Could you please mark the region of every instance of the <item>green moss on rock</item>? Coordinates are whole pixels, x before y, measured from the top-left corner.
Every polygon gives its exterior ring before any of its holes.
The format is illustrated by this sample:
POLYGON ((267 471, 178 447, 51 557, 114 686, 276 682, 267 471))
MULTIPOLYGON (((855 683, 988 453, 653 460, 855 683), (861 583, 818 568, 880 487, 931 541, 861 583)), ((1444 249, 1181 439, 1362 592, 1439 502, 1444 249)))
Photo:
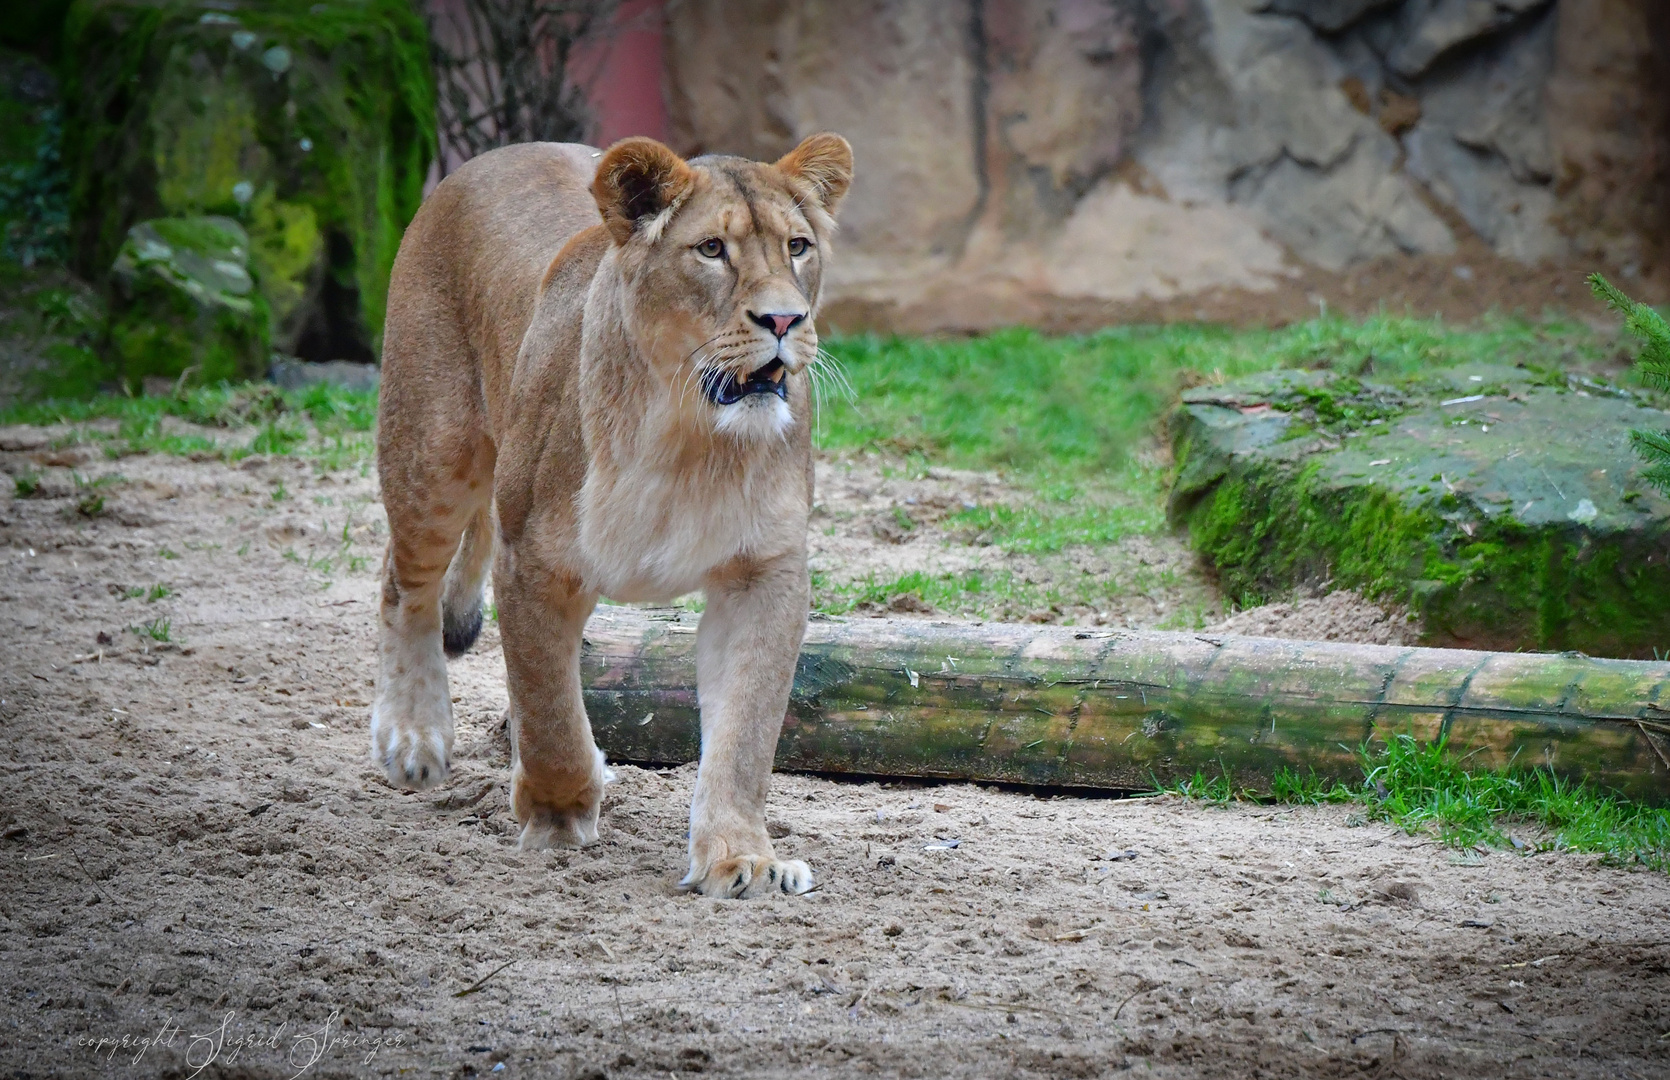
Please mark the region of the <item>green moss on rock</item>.
POLYGON ((72 181, 73 257, 81 272, 101 276, 137 221, 219 214, 237 219, 247 228, 255 286, 273 320, 269 332, 278 349, 295 350, 308 327, 328 318, 352 322, 344 329, 367 358, 379 352, 389 270, 403 229, 418 206, 435 143, 427 35, 422 20, 405 0, 273 0, 205 6, 178 0, 77 0, 66 25, 70 112, 66 126, 65 154, 72 181))
POLYGON ((248 270, 249 238, 239 223, 223 216, 152 220, 134 226, 113 264, 113 299, 109 331, 112 350, 122 377, 131 386, 138 386, 145 376, 189 377, 191 381, 209 383, 257 378, 265 373, 269 353, 267 307, 248 270))
POLYGON ((1225 590, 1242 604, 1326 581, 1409 606, 1420 615, 1428 642, 1500 649, 1577 649, 1594 655, 1649 657, 1670 647, 1670 505, 1642 483, 1627 431, 1663 416, 1623 391, 1599 385, 1567 387, 1517 368, 1439 373, 1404 387, 1333 387, 1337 377, 1318 372, 1279 372, 1227 386, 1189 391, 1173 423, 1174 452, 1180 465, 1170 509, 1199 552, 1216 567, 1225 590), (1366 394, 1380 404, 1358 410, 1358 424, 1329 424, 1314 404, 1337 389, 1359 400, 1366 394), (1289 438, 1296 426, 1309 424, 1314 430, 1289 438))

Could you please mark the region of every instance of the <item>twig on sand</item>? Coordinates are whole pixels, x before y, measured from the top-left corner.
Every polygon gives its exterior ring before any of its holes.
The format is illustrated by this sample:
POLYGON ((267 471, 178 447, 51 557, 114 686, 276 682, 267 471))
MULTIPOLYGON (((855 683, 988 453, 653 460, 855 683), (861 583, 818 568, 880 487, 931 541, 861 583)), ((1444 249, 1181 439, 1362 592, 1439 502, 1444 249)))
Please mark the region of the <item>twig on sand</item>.
POLYGON ((1124 1007, 1137 996, 1152 988, 1140 986, 1125 998, 1116 1009, 1112 1019, 1117 1021, 1124 1007))
POLYGON ((1367 1029, 1352 1036, 1350 1041, 1354 1045, 1361 1039, 1373 1034, 1391 1034, 1395 1036, 1401 1033, 1401 1029, 1397 1029, 1386 1027, 1367 1029))
POLYGON ((514 959, 506 962, 461 991, 455 992, 452 996, 456 998, 461 998, 477 992, 492 978, 518 961, 514 959))
POLYGON ((110 902, 110 898, 99 885, 97 881, 87 869, 77 849, 72 848, 71 852, 76 862, 100 898, 106 902, 110 902))

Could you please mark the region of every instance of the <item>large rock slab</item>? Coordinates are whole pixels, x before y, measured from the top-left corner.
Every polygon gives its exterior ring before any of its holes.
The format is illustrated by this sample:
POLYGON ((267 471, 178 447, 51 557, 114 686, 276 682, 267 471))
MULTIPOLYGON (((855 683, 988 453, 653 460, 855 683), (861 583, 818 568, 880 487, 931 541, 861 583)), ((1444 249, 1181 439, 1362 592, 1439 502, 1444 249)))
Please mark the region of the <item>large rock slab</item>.
POLYGON ((1646 484, 1627 440, 1630 427, 1664 428, 1665 414, 1626 390, 1583 377, 1515 368, 1463 367, 1385 383, 1330 372, 1286 371, 1188 391, 1173 421, 1173 447, 1179 469, 1169 508, 1230 595, 1248 605, 1261 598, 1328 582, 1406 605, 1421 618, 1427 643, 1504 649, 1575 650, 1603 656, 1652 657, 1670 647, 1670 505, 1646 484))
POLYGON ((264 376, 268 363, 267 310, 248 270, 250 238, 240 224, 229 218, 208 216, 147 221, 133 227, 112 268, 113 287, 109 334, 119 373, 130 387, 139 387, 146 377, 186 378, 199 383, 247 380, 264 376))
POLYGON ((434 97, 425 26, 412 6, 400 0, 321 4, 298 0, 207 6, 182 0, 77 0, 66 25, 67 99, 65 162, 71 178, 73 260, 84 275, 102 278, 134 224, 149 219, 218 215, 237 219, 248 232, 250 273, 270 315, 270 334, 277 348, 313 359, 373 359, 379 348, 389 271, 404 226, 419 205, 434 144, 434 97))

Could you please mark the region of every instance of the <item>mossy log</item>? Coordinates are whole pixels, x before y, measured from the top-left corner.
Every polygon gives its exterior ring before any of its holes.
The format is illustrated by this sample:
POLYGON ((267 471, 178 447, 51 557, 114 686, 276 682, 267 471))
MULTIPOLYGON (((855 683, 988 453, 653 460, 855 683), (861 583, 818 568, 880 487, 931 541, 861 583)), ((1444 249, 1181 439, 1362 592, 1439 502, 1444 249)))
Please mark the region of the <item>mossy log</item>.
MULTIPOLYGON (((1597 659, 1574 654, 1529 654, 1305 642, 1212 635, 878 619, 815 619, 809 626, 776 756, 779 769, 1127 790, 1222 768, 1248 787, 1266 786, 1282 767, 1345 779, 1360 778, 1358 747, 1404 733, 1426 742, 1447 735, 1452 750, 1476 767, 1542 766, 1653 802, 1670 796, 1670 663, 1597 659)), ((675 612, 603 607, 587 626, 582 662, 586 704, 598 741, 612 760, 643 763, 694 761, 700 751, 694 653, 697 618, 675 612)))

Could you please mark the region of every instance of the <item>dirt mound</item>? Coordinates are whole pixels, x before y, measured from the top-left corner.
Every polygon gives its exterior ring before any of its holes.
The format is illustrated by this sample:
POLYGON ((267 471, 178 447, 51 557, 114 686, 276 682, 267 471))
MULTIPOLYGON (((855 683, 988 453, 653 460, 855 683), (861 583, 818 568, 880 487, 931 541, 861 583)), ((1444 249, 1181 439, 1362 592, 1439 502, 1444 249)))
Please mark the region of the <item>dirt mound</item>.
POLYGON ((1403 610, 1384 608, 1351 591, 1339 590, 1320 597, 1304 598, 1242 610, 1206 628, 1210 632, 1256 637, 1272 637, 1314 641, 1336 641, 1386 645, 1413 645, 1418 643, 1419 628, 1403 610))

